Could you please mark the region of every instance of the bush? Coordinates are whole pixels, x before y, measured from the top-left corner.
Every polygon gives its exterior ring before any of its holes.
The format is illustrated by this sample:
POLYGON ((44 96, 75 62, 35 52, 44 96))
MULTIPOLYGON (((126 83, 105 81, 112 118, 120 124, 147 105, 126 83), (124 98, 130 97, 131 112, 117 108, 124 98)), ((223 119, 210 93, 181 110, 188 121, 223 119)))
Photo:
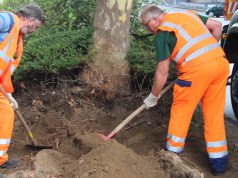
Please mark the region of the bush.
POLYGON ((75 67, 79 64, 83 63, 87 60, 87 56, 92 42, 92 29, 84 27, 81 30, 73 31, 60 32, 43 37, 39 38, 35 38, 26 43, 24 49, 23 57, 19 67, 14 74, 14 79, 17 80, 23 78, 20 77, 30 73, 35 72, 46 74, 57 74, 60 70, 71 69, 75 67))
POLYGON ((128 59, 130 64, 133 83, 134 85, 134 89, 141 91, 144 88, 151 88, 151 86, 153 82, 153 76, 157 66, 157 63, 155 55, 154 38, 155 37, 145 37, 147 38, 142 37, 142 38, 135 39, 131 38, 131 45, 128 54, 128 59))
MULTIPOLYGON (((132 78, 134 86, 135 89, 140 91, 144 89, 151 89, 153 82, 154 73, 155 73, 158 61, 156 59, 154 40, 154 36, 148 36, 148 34, 146 35, 138 36, 137 39, 132 38, 131 42, 131 46, 128 53, 128 57, 131 69, 132 78)), ((168 78, 169 81, 173 81, 176 77, 177 70, 176 68, 176 64, 174 63, 170 63, 170 70, 168 78)))
POLYGON ((149 44, 145 41, 138 41, 132 40, 130 49, 128 53, 128 57, 132 70, 137 73, 146 73, 144 74, 154 73, 154 70, 155 72, 157 62, 155 58, 155 52, 154 47, 149 44))

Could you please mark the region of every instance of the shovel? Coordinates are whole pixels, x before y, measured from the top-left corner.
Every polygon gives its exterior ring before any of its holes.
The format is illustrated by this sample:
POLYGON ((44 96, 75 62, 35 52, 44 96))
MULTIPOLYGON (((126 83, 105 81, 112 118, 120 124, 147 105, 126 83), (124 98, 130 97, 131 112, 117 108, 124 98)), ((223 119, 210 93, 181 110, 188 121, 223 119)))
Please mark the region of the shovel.
MULTIPOLYGON (((99 137, 105 141, 108 141, 109 140, 116 134, 128 123, 136 116, 142 111, 146 108, 145 104, 143 104, 138 108, 125 119, 107 136, 103 135, 104 134, 99 133, 99 137)), ((171 83, 162 90, 160 94, 161 96, 165 93, 172 87, 175 82, 174 80, 172 83, 171 83)))
MULTIPOLYGON (((26 146, 38 149, 51 149, 54 147, 50 145, 41 145, 37 144, 37 143, 30 129, 25 120, 18 109, 14 109, 14 111, 18 117, 22 124, 27 134, 30 139, 32 144, 27 144, 26 146)), ((11 102, 10 98, 0 84, 0 90, 6 97, 10 103, 11 103, 11 102)))

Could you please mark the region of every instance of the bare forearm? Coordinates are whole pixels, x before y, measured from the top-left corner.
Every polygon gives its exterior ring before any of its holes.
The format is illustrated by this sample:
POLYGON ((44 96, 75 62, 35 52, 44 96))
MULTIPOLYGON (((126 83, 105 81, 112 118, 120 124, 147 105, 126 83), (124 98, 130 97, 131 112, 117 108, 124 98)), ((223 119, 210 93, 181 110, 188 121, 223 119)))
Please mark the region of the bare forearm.
POLYGON ((217 29, 213 29, 215 30, 211 31, 211 33, 215 39, 219 42, 219 41, 221 37, 222 32, 219 28, 217 29))
POLYGON ((169 59, 164 60, 166 61, 160 62, 157 66, 157 67, 156 71, 154 75, 154 81, 152 90, 152 94, 157 97, 163 88, 167 80, 169 68, 169 59))
POLYGON ((154 77, 154 81, 152 90, 152 94, 155 96, 158 96, 161 91, 163 88, 167 80, 167 76, 169 75, 163 75, 159 72, 156 72, 154 77))
POLYGON ((218 21, 211 18, 209 18, 206 24, 206 26, 215 39, 218 41, 220 40, 222 32, 222 23, 221 23, 218 21))

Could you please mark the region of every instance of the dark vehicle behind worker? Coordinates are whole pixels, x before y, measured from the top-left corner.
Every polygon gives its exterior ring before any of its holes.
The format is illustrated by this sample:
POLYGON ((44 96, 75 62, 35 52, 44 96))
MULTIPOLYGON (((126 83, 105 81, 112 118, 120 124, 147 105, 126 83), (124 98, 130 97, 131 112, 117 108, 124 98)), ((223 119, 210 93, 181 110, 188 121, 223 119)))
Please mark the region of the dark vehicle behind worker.
POLYGON ((206 15, 208 15, 210 17, 215 17, 213 16, 218 17, 225 15, 224 14, 224 5, 220 4, 217 4, 217 5, 210 7, 206 10, 206 15))

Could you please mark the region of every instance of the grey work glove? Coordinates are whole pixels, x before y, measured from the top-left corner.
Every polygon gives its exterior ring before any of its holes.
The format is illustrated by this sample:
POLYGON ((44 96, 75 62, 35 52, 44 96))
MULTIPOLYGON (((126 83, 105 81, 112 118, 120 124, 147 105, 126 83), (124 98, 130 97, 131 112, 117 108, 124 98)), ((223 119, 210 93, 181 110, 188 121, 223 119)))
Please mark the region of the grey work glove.
POLYGON ((156 106, 159 99, 161 97, 160 93, 158 97, 154 96, 151 92, 148 97, 144 99, 144 104, 146 105, 146 109, 148 109, 155 106, 155 104, 156 106))
POLYGON ((18 109, 18 104, 16 100, 14 98, 11 93, 7 93, 8 97, 9 96, 11 104, 10 104, 13 109, 18 109))

